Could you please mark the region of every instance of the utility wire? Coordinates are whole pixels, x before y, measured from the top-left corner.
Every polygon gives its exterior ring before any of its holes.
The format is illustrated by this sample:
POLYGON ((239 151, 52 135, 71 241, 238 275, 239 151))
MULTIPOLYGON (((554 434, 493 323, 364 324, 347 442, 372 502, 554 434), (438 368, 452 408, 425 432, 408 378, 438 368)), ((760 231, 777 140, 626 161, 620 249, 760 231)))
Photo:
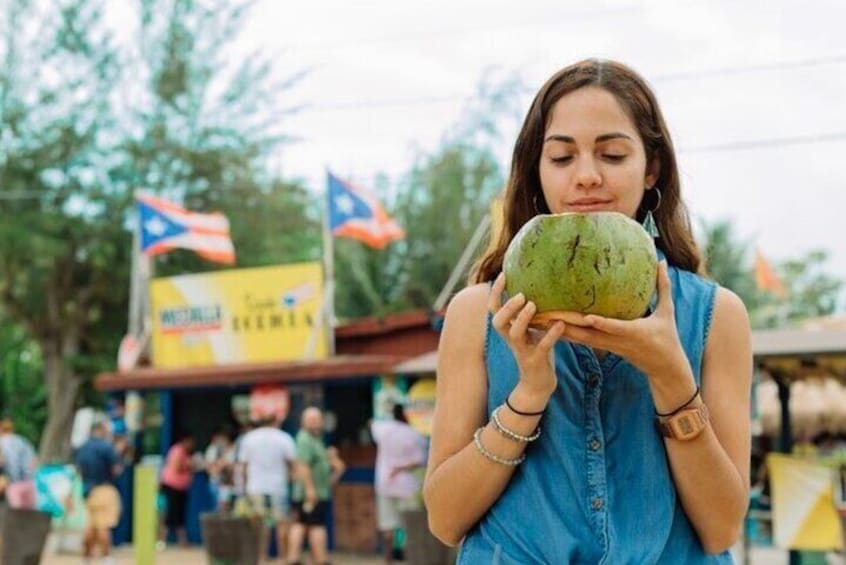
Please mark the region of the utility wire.
MULTIPOLYGON (((712 153, 786 147, 793 146, 846 141, 846 131, 828 133, 747 140, 726 143, 686 147, 682 147, 677 150, 678 154, 712 153)), ((366 177, 362 175, 343 175, 346 180, 368 183, 377 177, 382 177, 391 182, 395 182, 400 177, 409 175, 412 171, 408 170, 403 172, 387 173, 382 171, 366 177)), ((49 194, 37 191, 14 191, 6 192, 0 191, 0 200, 24 200, 41 198, 49 194)), ((325 180, 324 176, 319 178, 314 177, 292 174, 288 177, 297 181, 302 181, 307 185, 321 185, 325 180)))
MULTIPOLYGON (((814 57, 789 61, 784 61, 700 70, 696 71, 684 71, 659 75, 650 78, 649 82, 656 83, 706 79, 716 77, 754 73, 792 70, 800 68, 807 68, 825 65, 834 65, 846 63, 846 54, 836 54, 834 55, 814 57)), ((301 109, 300 113, 320 111, 342 111, 416 105, 437 104, 472 99, 475 95, 466 95, 457 94, 438 95, 419 97, 392 98, 331 103, 326 104, 308 105, 301 109)), ((534 88, 524 86, 518 91, 526 94, 534 92, 534 88)))

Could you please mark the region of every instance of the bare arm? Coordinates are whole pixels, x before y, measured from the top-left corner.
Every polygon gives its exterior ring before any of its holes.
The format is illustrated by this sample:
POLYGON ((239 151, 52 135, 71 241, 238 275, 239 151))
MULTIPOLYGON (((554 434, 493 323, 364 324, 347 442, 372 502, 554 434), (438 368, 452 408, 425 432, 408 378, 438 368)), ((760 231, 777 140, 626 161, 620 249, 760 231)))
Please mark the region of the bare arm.
MULTIPOLYGON (((527 334, 528 322, 534 312, 533 306, 528 308, 523 297, 513 297, 500 311, 498 299, 490 303, 503 289, 499 281, 489 294, 488 285, 476 285, 463 290, 453 300, 448 309, 439 348, 436 406, 431 435, 431 445, 424 487, 424 497, 428 512, 430 530, 444 543, 455 546, 484 514, 505 489, 515 468, 490 461, 482 455, 473 443, 473 435, 477 428, 485 426, 480 440, 488 451, 504 459, 516 459, 525 450, 525 444, 508 439, 494 429, 492 424, 486 424, 487 384, 484 354, 487 309, 503 312, 496 323, 500 329, 514 320, 515 335, 523 340, 527 334), (522 319, 513 316, 525 310, 522 319)), ((522 381, 511 394, 512 401, 527 411, 542 409, 554 389, 555 380, 549 360, 549 349, 560 334, 560 328, 557 335, 548 335, 547 349, 539 360, 532 357, 527 365, 544 379, 528 379, 535 386, 527 387, 522 381)), ((503 410, 501 417, 503 424, 517 433, 530 435, 537 426, 539 417, 523 417, 503 410)), ((521 373, 527 369, 521 365, 521 373)))
POLYGON ((671 470, 684 509, 707 552, 717 553, 729 548, 739 537, 748 504, 750 452, 750 399, 752 364, 749 323, 745 307, 738 297, 726 289, 720 289, 717 295, 712 324, 704 354, 702 376, 702 399, 709 409, 711 425, 693 441, 684 442, 668 439, 666 443, 671 470))
POLYGON ((332 474, 330 480, 332 485, 338 484, 346 469, 346 464, 340 457, 336 448, 330 446, 329 451, 329 459, 332 470, 332 474))
POLYGON ((312 476, 310 469, 308 465, 298 460, 289 461, 289 467, 292 471, 292 475, 303 483, 305 500, 313 504, 316 500, 316 493, 312 476))

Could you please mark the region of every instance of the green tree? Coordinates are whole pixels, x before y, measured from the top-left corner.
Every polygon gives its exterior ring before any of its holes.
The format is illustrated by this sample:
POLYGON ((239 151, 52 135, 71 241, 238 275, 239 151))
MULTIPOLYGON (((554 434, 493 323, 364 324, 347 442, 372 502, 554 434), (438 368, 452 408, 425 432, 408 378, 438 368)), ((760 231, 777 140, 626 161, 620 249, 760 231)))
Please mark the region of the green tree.
POLYGON ((101 183, 101 157, 111 144, 103 135, 112 125, 107 96, 119 70, 110 36, 101 29, 102 12, 100 4, 84 0, 48 5, 12 0, 3 4, 0 79, 0 183, 8 198, 0 201, 0 296, 5 312, 38 344, 46 388, 48 423, 41 437, 41 454, 46 460, 65 457, 71 420, 86 368, 92 365, 89 355, 111 339, 94 328, 107 328, 116 308, 123 308, 122 288, 126 286, 126 275, 119 267, 127 262, 129 240, 119 221, 122 209, 101 183))
POLYGON ((823 249, 814 249, 795 259, 790 259, 779 264, 777 269, 788 296, 784 300, 767 294, 759 313, 761 327, 776 327, 796 325, 806 319, 834 314, 837 310, 840 293, 843 287, 843 281, 825 272, 830 252, 823 249))
POLYGON ((731 222, 727 220, 719 220, 712 223, 700 222, 700 239, 703 243, 704 257, 708 275, 721 285, 734 291, 744 302, 748 310, 753 328, 772 328, 793 325, 807 318, 829 315, 836 311, 843 282, 825 272, 825 265, 828 260, 828 252, 824 250, 812 250, 799 258, 786 261, 773 266, 787 292, 784 298, 758 289, 754 274, 752 243, 738 237, 731 222))
MULTIPOLYGON (((503 189, 503 178, 494 147, 499 137, 498 125, 513 112, 512 105, 522 84, 515 76, 497 80, 489 75, 480 83, 478 96, 459 120, 448 129, 439 147, 431 153, 421 153, 407 174, 391 187, 396 196, 390 202, 389 210, 406 231, 406 238, 381 251, 367 249, 357 242, 339 240, 335 243, 336 271, 336 310, 341 317, 356 317, 414 308, 431 308, 484 215, 489 213, 491 200, 503 189)), ((382 195, 388 192, 384 179, 382 195)))
POLYGON ((709 223, 705 221, 700 221, 699 226, 701 246, 703 250, 703 257, 708 276, 720 284, 736 293, 743 301, 750 311, 758 307, 764 298, 757 289, 753 271, 750 266, 750 258, 752 245, 748 240, 742 239, 736 234, 734 226, 729 220, 722 219, 709 223))
POLYGON ((0 313, 0 415, 11 418, 15 425, 16 431, 33 442, 37 441, 47 416, 45 402, 45 390, 42 378, 43 365, 38 346, 20 326, 0 313))
MULTIPOLYGON (((0 25, 0 183, 4 196, 0 201, 0 299, 7 315, 17 322, 38 345, 46 389, 48 419, 41 437, 41 456, 46 460, 67 458, 72 417, 79 398, 97 372, 113 368, 118 343, 126 327, 134 191, 142 187, 186 203, 189 208, 228 212, 241 266, 317 256, 318 233, 312 204, 300 185, 278 181, 266 172, 269 150, 286 139, 271 128, 278 115, 276 100, 301 74, 280 83, 271 81, 267 61, 258 56, 224 61, 224 48, 237 33, 246 6, 220 0, 142 0, 138 5, 138 42, 115 43, 104 24, 101 0, 71 0, 37 5, 23 0, 4 2, 0 25)), ((210 269, 187 252, 171 254, 159 262, 162 274, 210 269)))

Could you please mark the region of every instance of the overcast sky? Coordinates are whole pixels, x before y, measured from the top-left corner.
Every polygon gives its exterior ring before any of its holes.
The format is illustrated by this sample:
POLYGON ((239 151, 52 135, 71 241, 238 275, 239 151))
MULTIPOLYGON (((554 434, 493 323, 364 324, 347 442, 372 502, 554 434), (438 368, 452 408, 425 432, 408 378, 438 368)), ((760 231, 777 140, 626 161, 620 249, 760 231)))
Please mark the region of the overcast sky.
MULTIPOLYGON (((416 150, 431 150, 470 102, 486 69, 494 68, 499 76, 518 73, 529 89, 518 103, 522 119, 534 91, 558 68, 585 57, 620 59, 642 73, 654 86, 679 152, 684 194, 694 215, 709 220, 728 218, 770 258, 782 261, 814 248, 826 247, 834 254, 829 271, 846 280, 846 174, 843 157, 846 151, 846 4, 840 0, 694 1, 469 1, 407 2, 394 0, 289 2, 278 0, 259 0, 243 34, 243 44, 274 53, 281 74, 310 68, 308 76, 286 95, 286 105, 308 104, 310 108, 286 119, 283 129, 301 140, 280 149, 278 160, 285 175, 304 177, 315 190, 321 190, 326 165, 365 184, 380 171, 396 176, 409 168, 416 150)), ((503 122, 502 165, 506 167, 518 123, 514 120, 503 122)))

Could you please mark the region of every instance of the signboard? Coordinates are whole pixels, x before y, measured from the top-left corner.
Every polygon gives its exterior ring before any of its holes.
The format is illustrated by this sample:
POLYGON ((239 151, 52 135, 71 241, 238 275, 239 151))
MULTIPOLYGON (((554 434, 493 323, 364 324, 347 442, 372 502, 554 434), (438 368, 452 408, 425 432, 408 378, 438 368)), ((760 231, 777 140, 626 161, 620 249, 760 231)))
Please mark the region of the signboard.
POLYGON ((843 538, 840 521, 835 505, 834 492, 833 470, 822 463, 779 454, 769 454, 766 459, 771 482, 774 535, 775 544, 779 547, 787 549, 822 550, 833 550, 843 548, 843 538))
POLYGON ((252 388, 250 396, 250 419, 253 421, 263 421, 267 419, 272 418, 275 423, 279 423, 285 420, 289 412, 290 406, 290 398, 289 391, 284 387, 280 385, 268 384, 270 385, 257 385, 252 388))
POLYGON ((405 412, 411 426, 415 428, 421 434, 428 437, 430 434, 435 405, 436 395, 436 384, 435 379, 427 378, 419 380, 409 389, 406 400, 405 412))
POLYGON ((169 368, 327 358, 327 330, 319 321, 322 298, 322 271, 319 261, 292 265, 233 270, 156 279, 150 284, 153 321, 152 351, 154 367, 169 368))
POLYGON ((407 386, 405 378, 390 375, 385 375, 380 378, 373 381, 373 419, 378 420, 393 419, 392 411, 395 404, 405 404, 407 386))

